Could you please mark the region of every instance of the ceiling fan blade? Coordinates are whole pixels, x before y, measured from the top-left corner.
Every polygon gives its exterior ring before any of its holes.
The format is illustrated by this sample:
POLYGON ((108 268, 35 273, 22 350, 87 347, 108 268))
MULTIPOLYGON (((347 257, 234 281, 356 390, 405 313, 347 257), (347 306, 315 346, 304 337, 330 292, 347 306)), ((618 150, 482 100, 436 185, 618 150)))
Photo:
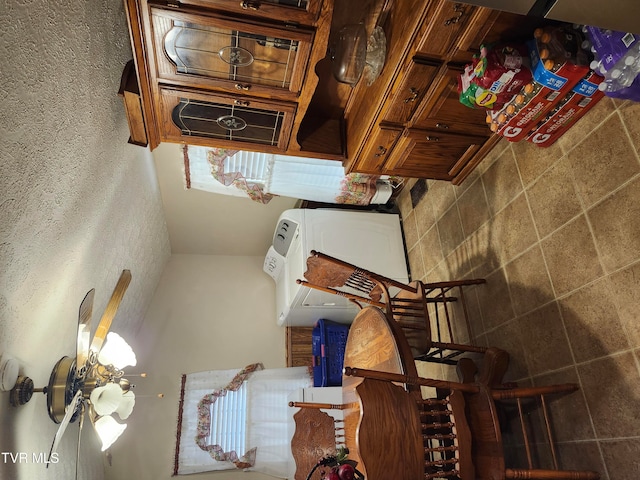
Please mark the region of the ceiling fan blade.
POLYGON ((91 322, 94 298, 95 294, 95 289, 92 289, 87 293, 80 306, 79 311, 78 330, 76 352, 76 367, 78 372, 83 368, 88 357, 89 351, 91 327, 91 322))
POLYGON ((97 327, 96 332, 91 343, 90 349, 95 352, 99 352, 109 331, 112 321, 116 314, 123 297, 131 280, 131 274, 129 270, 123 270, 100 321, 97 327))
POLYGON ((82 390, 78 390, 69 404, 67 405, 64 416, 55 435, 49 454, 49 460, 51 457, 52 453, 55 453, 67 427, 71 421, 73 415, 78 407, 78 402, 82 401, 82 390))

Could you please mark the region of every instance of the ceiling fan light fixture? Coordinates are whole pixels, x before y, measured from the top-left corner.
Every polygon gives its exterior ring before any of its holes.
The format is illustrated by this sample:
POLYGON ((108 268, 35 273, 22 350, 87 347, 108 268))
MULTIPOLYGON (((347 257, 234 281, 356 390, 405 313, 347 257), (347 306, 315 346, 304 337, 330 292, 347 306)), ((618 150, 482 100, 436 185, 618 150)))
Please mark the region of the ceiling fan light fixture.
POLYGON ((120 406, 123 396, 122 390, 118 384, 113 383, 109 383, 104 386, 98 387, 91 392, 90 401, 97 415, 103 416, 112 414, 120 406))
POLYGON ((98 361, 103 365, 112 365, 117 369, 121 370, 128 366, 136 366, 137 360, 134 351, 124 339, 119 334, 109 331, 106 342, 98 355, 98 361))
POLYGON ((132 412, 135 404, 135 395, 133 391, 127 391, 121 398, 120 404, 115 411, 122 420, 126 420, 132 412))
POLYGON ((102 443, 102 451, 106 450, 119 438, 128 425, 119 423, 112 417, 108 415, 99 417, 94 423, 95 429, 102 443))

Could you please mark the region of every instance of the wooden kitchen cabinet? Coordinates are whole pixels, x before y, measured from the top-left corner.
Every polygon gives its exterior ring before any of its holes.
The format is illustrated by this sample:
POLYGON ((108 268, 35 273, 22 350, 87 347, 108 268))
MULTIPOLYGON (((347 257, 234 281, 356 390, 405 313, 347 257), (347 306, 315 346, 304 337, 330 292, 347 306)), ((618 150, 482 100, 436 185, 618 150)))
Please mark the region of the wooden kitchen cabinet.
POLYGON ((499 140, 486 126, 484 111, 467 108, 458 101, 457 76, 483 43, 500 40, 515 41, 527 39, 543 21, 446 0, 290 0, 125 0, 139 88, 139 102, 127 103, 141 108, 143 118, 136 126, 144 125, 147 141, 152 150, 162 141, 341 160, 347 174, 353 172, 444 179, 459 185, 499 140), (376 25, 383 28, 386 38, 386 59, 379 77, 372 82, 362 80, 353 88, 334 79, 331 51, 335 53, 341 26, 361 23, 369 34, 376 25))
POLYGON ((249 0, 245 1, 213 0, 187 0, 182 2, 157 0, 125 0, 140 92, 140 96, 149 145, 153 149, 162 141, 270 152, 284 152, 312 156, 313 152, 302 152, 296 141, 296 134, 319 80, 313 71, 315 65, 326 56, 334 0, 249 0))
POLYGON ((245 15, 250 14, 256 17, 289 23, 296 23, 304 25, 312 25, 318 17, 320 13, 322 2, 321 0, 182 0, 182 4, 188 4, 202 7, 215 9, 239 15, 245 15))
POLYGON ((382 25, 387 35, 387 62, 379 78, 370 86, 360 83, 353 90, 345 109, 346 136, 348 157, 344 163, 347 172, 362 172, 446 180, 460 184, 500 138, 491 133, 486 123, 484 110, 468 108, 459 102, 458 75, 479 51, 481 44, 501 38, 515 41, 519 34, 523 40, 532 34, 535 23, 519 16, 446 0, 432 0, 419 2, 408 0, 394 3, 382 25), (399 133, 390 147, 384 145, 384 156, 371 155, 381 144, 379 137, 383 125, 387 128, 393 127, 399 133))
POLYGON ((491 133, 486 122, 486 112, 482 109, 472 109, 460 103, 458 89, 458 75, 462 72, 462 68, 453 67, 446 64, 441 71, 437 81, 433 83, 430 97, 420 104, 412 120, 412 127, 417 128, 429 129, 451 133, 466 134, 489 137, 491 133))
POLYGON ((207 92, 203 94, 198 91, 161 87, 158 98, 162 139, 171 142, 207 146, 214 142, 217 147, 235 148, 241 145, 253 150, 260 149, 267 151, 282 151, 286 150, 296 106, 296 104, 236 95, 232 96, 207 92))
POLYGON ((414 128, 404 130, 393 151, 383 169, 383 173, 411 177, 424 177, 432 179, 452 181, 460 174, 467 163, 480 149, 486 141, 486 137, 455 134, 438 131, 414 128))

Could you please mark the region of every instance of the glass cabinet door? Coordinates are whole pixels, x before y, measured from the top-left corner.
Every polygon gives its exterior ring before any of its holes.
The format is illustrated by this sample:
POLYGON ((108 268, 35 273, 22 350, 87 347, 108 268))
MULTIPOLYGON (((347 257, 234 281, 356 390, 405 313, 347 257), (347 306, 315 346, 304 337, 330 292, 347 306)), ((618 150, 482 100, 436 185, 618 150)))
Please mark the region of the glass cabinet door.
POLYGON ((163 131, 163 140, 203 144, 209 143, 216 146, 232 146, 239 149, 241 143, 252 145, 260 145, 270 150, 286 150, 296 105, 282 102, 272 102, 253 99, 220 95, 206 95, 190 92, 164 88, 160 90, 163 131))
POLYGON ((151 8, 158 80, 176 84, 230 91, 240 91, 252 94, 275 94, 283 98, 293 98, 300 91, 311 46, 312 34, 306 31, 289 31, 258 23, 244 22, 209 16, 175 12, 151 8))
POLYGON ((225 11, 232 12, 285 22, 291 22, 303 24, 313 24, 319 14, 322 0, 182 0, 182 3, 196 5, 209 8, 217 8, 225 11))

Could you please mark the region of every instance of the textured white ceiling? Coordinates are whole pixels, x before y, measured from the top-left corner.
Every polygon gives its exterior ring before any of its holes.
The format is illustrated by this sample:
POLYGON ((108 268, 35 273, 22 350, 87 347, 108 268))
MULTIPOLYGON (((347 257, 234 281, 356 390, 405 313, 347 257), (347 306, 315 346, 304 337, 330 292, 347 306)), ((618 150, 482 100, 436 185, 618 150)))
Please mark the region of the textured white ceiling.
MULTIPOLYGON (((73 340, 79 304, 88 290, 95 287, 94 327, 102 312, 122 269, 130 268, 133 278, 112 328, 127 337, 137 331, 171 251, 152 156, 147 150, 127 144, 128 131, 121 99, 116 95, 123 66, 132 57, 122 1, 103 0, 51 2, 47 0, 4 2, 0 19, 0 97, 2 104, 0 126, 0 353, 10 353, 20 361, 22 372, 33 378, 36 386, 46 385, 52 366, 61 356, 74 354, 73 340)), ((60 479, 75 478, 75 425, 71 426, 60 450, 60 463, 47 469, 32 462, 32 453, 48 452, 57 425, 48 419, 45 396, 37 393, 28 404, 17 409, 8 406, 8 393, 0 393, 0 452, 28 452, 29 462, 16 465, 0 460, 0 479, 60 479)), ((102 475, 102 459, 92 442, 91 427, 86 429, 91 461, 82 461, 80 478, 100 479, 102 475)))

